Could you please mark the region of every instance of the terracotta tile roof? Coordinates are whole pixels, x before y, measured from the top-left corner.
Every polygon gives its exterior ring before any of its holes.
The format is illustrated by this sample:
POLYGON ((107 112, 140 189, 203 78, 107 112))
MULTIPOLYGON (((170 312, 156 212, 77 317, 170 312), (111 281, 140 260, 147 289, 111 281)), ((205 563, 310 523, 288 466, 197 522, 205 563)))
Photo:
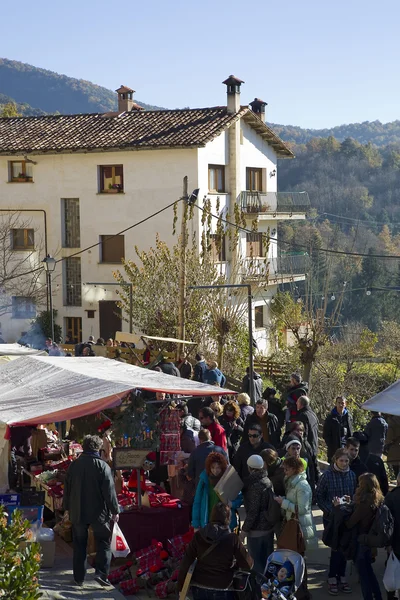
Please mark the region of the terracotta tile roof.
POLYGON ((289 148, 247 107, 243 107, 235 114, 228 113, 226 107, 214 107, 212 108, 153 111, 135 111, 123 113, 117 116, 102 114, 60 115, 54 116, 32 117, 0 118, 0 154, 14 154, 67 152, 82 151, 183 147, 201 147, 213 139, 238 119, 244 117, 248 123, 266 136, 270 137, 279 156, 284 157, 293 156, 289 148), (256 120, 251 117, 250 112, 256 120))

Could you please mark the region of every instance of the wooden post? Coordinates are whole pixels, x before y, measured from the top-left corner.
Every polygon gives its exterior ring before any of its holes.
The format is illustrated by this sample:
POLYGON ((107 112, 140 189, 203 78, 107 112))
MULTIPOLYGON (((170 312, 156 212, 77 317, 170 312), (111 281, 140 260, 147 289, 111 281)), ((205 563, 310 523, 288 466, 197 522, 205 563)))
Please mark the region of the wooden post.
MULTIPOLYGON (((182 216, 180 241, 181 255, 180 271, 179 290, 179 305, 178 328, 178 339, 185 340, 185 312, 186 290, 186 258, 187 236, 187 216, 188 206, 187 202, 188 194, 188 178, 186 175, 183 180, 183 199, 182 216)), ((184 352, 183 344, 178 344, 177 351, 177 361, 179 358, 180 354, 184 352)))

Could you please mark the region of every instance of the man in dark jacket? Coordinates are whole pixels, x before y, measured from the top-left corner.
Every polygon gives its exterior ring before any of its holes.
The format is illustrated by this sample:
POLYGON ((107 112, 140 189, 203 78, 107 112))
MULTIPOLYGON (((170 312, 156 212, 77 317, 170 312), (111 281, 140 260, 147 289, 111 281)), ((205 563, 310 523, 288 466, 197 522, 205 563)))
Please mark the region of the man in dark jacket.
POLYGON ((119 509, 112 472, 107 463, 101 459, 99 453, 103 443, 101 437, 88 435, 83 440, 83 454, 71 464, 67 472, 64 488, 63 507, 69 514, 69 518, 72 523, 73 541, 73 571, 74 579, 78 586, 82 586, 85 578, 86 570, 85 566, 87 549, 88 527, 92 527, 96 544, 95 578, 101 585, 108 586, 108 576, 111 560, 110 537, 111 539, 110 518, 117 522, 119 509))
POLYGON ((184 354, 180 356, 180 360, 176 363, 176 366, 180 372, 180 374, 181 378, 190 379, 192 378, 193 370, 192 364, 188 361, 186 355, 184 355, 184 354))
POLYGON ((310 399, 306 396, 300 396, 297 401, 297 418, 296 420, 303 423, 305 428, 304 435, 304 439, 308 441, 314 457, 317 457, 318 453, 318 429, 319 425, 317 415, 310 409, 310 399))
POLYGON ((181 420, 181 426, 192 429, 197 432, 199 432, 201 427, 200 421, 196 418, 192 416, 189 412, 187 404, 185 402, 181 402, 176 406, 176 410, 178 410, 181 420))
POLYGON ((368 472, 367 466, 360 460, 359 454, 360 442, 354 437, 347 438, 346 445, 347 452, 350 460, 350 468, 355 474, 358 482, 359 477, 363 474, 368 472))
POLYGON ((180 372, 173 362, 170 361, 163 357, 157 366, 159 367, 164 374, 172 375, 177 377, 181 377, 180 372))
POLYGON ((201 473, 204 469, 207 456, 212 452, 217 452, 223 454, 227 460, 229 460, 227 454, 222 447, 215 445, 213 441, 211 441, 211 432, 207 429, 200 430, 198 435, 199 441, 199 445, 190 455, 188 466, 188 476, 191 480, 194 479, 197 485, 201 473))
MULTIPOLYGON (((253 396, 252 400, 255 402, 262 399, 263 384, 261 376, 253 370, 253 396)), ((250 379, 249 374, 250 370, 248 366, 246 369, 246 374, 242 380, 242 392, 247 393, 250 397, 252 396, 250 387, 250 379)))
POLYGON ((374 474, 377 478, 382 492, 385 497, 389 490, 389 485, 388 478, 384 463, 382 459, 378 456, 373 454, 369 454, 365 462, 366 467, 368 472, 374 474))
POLYGON ((380 457, 382 457, 386 441, 387 434, 388 428, 388 424, 379 412, 372 412, 372 417, 368 424, 367 424, 364 432, 367 437, 368 441, 368 451, 370 454, 374 454, 380 457))
POLYGON ((264 467, 264 462, 261 456, 256 454, 249 457, 247 463, 249 471, 249 475, 244 483, 243 496, 246 516, 240 536, 242 540, 247 536, 247 543, 250 554, 254 561, 254 569, 261 574, 265 570, 266 558, 273 552, 274 546, 274 527, 280 520, 280 507, 276 508, 275 504, 272 484, 264 467))
POLYGON ((255 408, 255 412, 246 419, 242 441, 243 444, 248 440, 247 435, 250 428, 255 424, 259 425, 261 427, 262 431, 263 440, 271 444, 275 448, 279 447, 281 430, 280 430, 277 417, 268 411, 268 401, 261 399, 256 402, 255 408))
POLYGON ((279 428, 282 429, 285 421, 285 402, 280 399, 276 398, 276 389, 268 387, 264 391, 262 397, 268 401, 268 407, 269 412, 275 415, 278 420, 279 428))
POLYGON ((262 430, 260 424, 253 424, 248 430, 246 443, 242 443, 234 457, 233 465, 243 482, 249 474, 247 463, 249 457, 256 454, 260 455, 263 449, 272 448, 274 447, 270 444, 262 440, 262 430))
POLYGON ((286 400, 287 407, 286 416, 286 422, 292 422, 297 420, 297 401, 300 396, 307 396, 308 390, 308 383, 302 381, 300 374, 296 373, 292 373, 290 379, 290 384, 287 391, 286 400))
POLYGON ((338 449, 345 446, 347 438, 352 437, 353 433, 353 422, 351 414, 348 411, 346 407, 346 398, 342 396, 337 396, 335 406, 329 415, 326 417, 323 428, 323 438, 327 445, 327 450, 328 462, 331 462, 333 455, 336 451, 338 449))
POLYGON ((195 357, 196 361, 197 361, 194 367, 193 380, 196 381, 204 383, 204 376, 205 372, 207 369, 207 367, 204 355, 201 353, 197 353, 195 357))
MULTIPOLYGON (((385 498, 385 504, 389 509, 391 513, 394 520, 394 534, 392 540, 391 546, 394 553, 397 559, 400 560, 400 477, 398 474, 397 479, 397 487, 387 494, 385 498)), ((388 600, 394 599, 396 596, 396 592, 388 592, 387 595, 388 600)))

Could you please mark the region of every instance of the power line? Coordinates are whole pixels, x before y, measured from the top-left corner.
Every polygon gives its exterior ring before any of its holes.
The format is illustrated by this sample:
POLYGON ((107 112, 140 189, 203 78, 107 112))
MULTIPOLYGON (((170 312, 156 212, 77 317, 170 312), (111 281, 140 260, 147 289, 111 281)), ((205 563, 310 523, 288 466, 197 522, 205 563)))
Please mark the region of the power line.
MULTIPOLYGON (((359 219, 355 218, 347 217, 330 213, 324 212, 319 214, 316 218, 321 218, 325 216, 328 216, 333 217, 337 219, 355 222, 360 223, 364 223, 368 225, 380 225, 385 226, 383 225, 392 226, 400 226, 400 222, 383 222, 364 220, 359 219)), ((310 219, 313 220, 315 219, 310 219)))
MULTIPOLYGON (((337 255, 369 258, 392 259, 400 259, 400 255, 383 255, 363 253, 359 253, 323 248, 315 248, 315 252, 323 252, 337 255)), ((262 232, 259 232, 248 229, 212 213, 208 213, 214 218, 226 224, 246 233, 254 234, 258 233, 269 241, 276 243, 278 242, 278 238, 273 238, 262 232)), ((296 244, 296 248, 303 248, 309 251, 310 247, 303 244, 296 244)), ((292 243, 280 239, 280 244, 284 244, 293 247, 292 243)), ((197 205, 195 205, 200 211, 206 212, 204 208, 197 205)))

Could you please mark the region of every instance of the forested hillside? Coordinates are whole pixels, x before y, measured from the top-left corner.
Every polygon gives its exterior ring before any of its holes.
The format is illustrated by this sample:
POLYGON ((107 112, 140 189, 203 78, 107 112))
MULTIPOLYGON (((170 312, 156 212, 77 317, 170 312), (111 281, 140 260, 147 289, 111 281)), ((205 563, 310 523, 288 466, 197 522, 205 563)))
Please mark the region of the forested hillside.
POLYGON ((323 293, 328 281, 328 293, 337 296, 345 286, 343 310, 344 319, 361 321, 373 329, 377 328, 384 319, 396 320, 400 309, 399 294, 394 291, 373 289, 400 286, 400 261, 396 259, 365 257, 354 257, 339 252, 377 255, 400 255, 400 144, 377 148, 370 144, 362 145, 349 138, 341 143, 332 136, 327 139, 314 139, 305 145, 295 146, 296 160, 280 161, 279 170, 279 187, 281 191, 304 190, 309 192, 312 209, 306 222, 281 223, 280 235, 286 249, 308 251, 312 258, 313 269, 312 273, 314 290, 323 293), (321 249, 339 250, 338 254, 323 252, 321 249))
MULTIPOLYGON (((117 106, 117 98, 115 92, 87 81, 75 79, 23 63, 0 58, 0 93, 14 100, 18 104, 29 105, 29 111, 20 111, 24 114, 38 114, 58 112, 64 114, 106 112, 116 110, 117 106)), ((142 106, 148 109, 157 107, 145 104, 137 100, 142 106)), ((116 82, 117 87, 123 82, 116 82)), ((0 99, 0 104, 7 103, 0 99)), ((127 80, 124 84, 129 85, 127 80)))

